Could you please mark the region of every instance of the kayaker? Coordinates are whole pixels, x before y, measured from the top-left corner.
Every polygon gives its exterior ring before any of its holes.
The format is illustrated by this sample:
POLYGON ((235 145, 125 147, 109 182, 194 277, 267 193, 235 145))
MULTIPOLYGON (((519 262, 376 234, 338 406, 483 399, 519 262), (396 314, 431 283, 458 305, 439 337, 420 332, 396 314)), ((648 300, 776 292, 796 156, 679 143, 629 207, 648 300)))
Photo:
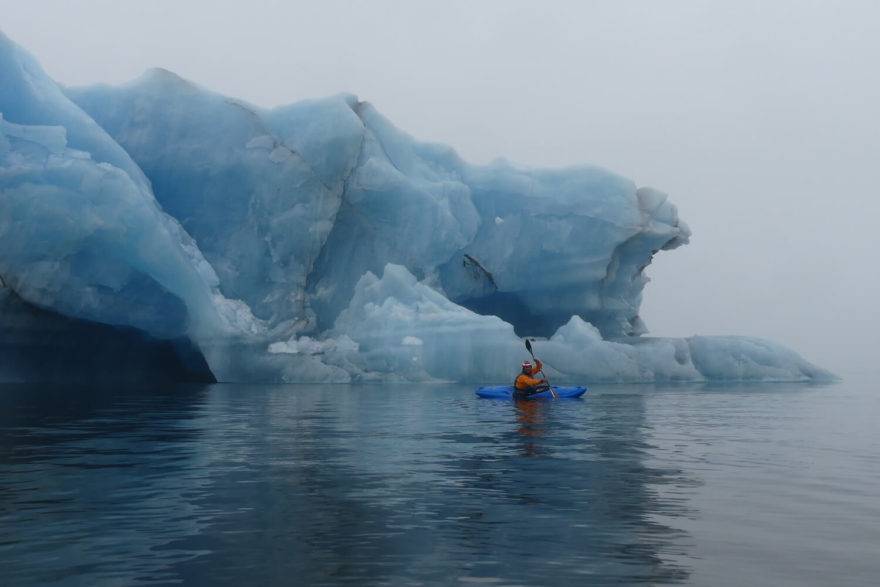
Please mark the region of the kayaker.
POLYGON ((536 379, 532 376, 542 370, 543 365, 540 359, 535 358, 536 364, 533 366, 531 362, 527 360, 522 363, 522 371, 517 377, 515 383, 515 394, 525 396, 540 392, 549 388, 548 379, 536 379))

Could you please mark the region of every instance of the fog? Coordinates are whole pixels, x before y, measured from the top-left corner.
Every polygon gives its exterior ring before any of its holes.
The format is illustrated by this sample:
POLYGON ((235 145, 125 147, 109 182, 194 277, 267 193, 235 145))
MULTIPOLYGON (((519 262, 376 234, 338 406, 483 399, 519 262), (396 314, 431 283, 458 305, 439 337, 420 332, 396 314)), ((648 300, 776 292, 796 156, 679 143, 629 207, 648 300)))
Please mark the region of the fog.
POLYGON ((880 273, 873 263, 874 228, 880 208, 880 34, 880 3, 872 1, 823 2, 795 1, 718 3, 698 1, 557 2, 473 1, 269 2, 81 0, 77 2, 0 0, 0 29, 34 55, 53 78, 66 85, 129 82, 149 67, 162 67, 213 90, 266 107, 348 91, 373 104, 395 124, 418 139, 449 144, 470 162, 485 163, 499 156, 528 166, 598 165, 669 194, 694 234, 688 246, 655 256, 641 313, 652 335, 737 334, 761 336, 788 345, 812 361, 843 376, 879 370, 874 338, 880 324, 876 297, 880 273))

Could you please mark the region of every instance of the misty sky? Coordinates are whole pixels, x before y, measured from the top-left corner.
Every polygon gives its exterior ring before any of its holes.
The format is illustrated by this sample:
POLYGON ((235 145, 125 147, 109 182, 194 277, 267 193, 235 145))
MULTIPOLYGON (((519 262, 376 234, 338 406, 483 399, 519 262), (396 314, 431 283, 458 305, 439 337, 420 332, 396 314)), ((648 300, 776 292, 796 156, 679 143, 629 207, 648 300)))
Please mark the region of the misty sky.
POLYGON ((668 193, 694 234, 690 245, 655 257, 641 313, 653 335, 748 334, 783 342, 818 364, 841 374, 880 369, 875 338, 880 322, 876 301, 880 272, 874 262, 880 197, 880 2, 874 1, 544 1, 358 1, 80 0, 76 1, 0 0, 0 29, 37 58, 50 76, 65 85, 128 82, 150 67, 164 67, 207 88, 266 107, 348 91, 373 104, 396 125, 420 140, 448 143, 470 162, 485 163, 499 156, 531 166, 598 165, 668 193))

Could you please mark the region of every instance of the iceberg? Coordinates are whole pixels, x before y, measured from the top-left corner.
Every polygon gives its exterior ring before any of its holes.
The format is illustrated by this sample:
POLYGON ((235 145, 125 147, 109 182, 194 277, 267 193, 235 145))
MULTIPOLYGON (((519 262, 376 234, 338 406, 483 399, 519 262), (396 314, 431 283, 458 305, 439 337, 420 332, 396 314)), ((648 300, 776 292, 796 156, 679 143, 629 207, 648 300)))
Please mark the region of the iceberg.
MULTIPOLYGON (((38 364, 51 354, 56 378, 75 372, 86 378, 125 377, 117 359, 87 373, 77 369, 74 349, 128 347, 131 353, 175 358, 139 371, 230 381, 343 382, 434 381, 507 382, 524 356, 523 337, 539 337, 548 375, 560 383, 598 381, 813 380, 832 376, 780 345, 743 337, 650 338, 638 312, 652 256, 688 243, 691 232, 666 194, 593 166, 538 170, 500 161, 481 167, 464 162, 451 147, 420 142, 395 127, 371 105, 348 93, 267 110, 202 88, 162 69, 152 70, 126 85, 60 88, 28 53, 0 33, 0 318, 0 345, 14 352, 18 364, 38 364)), ((40 369, 14 368, 0 360, 0 380, 39 378, 40 369)))

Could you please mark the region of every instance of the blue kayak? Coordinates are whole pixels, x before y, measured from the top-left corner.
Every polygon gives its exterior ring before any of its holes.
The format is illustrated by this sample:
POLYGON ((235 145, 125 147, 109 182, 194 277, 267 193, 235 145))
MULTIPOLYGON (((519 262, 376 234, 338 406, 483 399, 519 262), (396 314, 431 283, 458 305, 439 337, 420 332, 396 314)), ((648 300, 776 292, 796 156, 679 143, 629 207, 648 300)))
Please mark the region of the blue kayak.
MULTIPOLYGON (((514 399, 514 386, 507 386, 484 386, 476 390, 476 394, 480 397, 498 399, 514 399)), ((557 398, 575 398, 579 397, 585 393, 586 387, 581 386, 571 387, 558 387, 554 386, 557 398)), ((522 399, 554 399, 554 394, 549 390, 530 395, 522 399)))

